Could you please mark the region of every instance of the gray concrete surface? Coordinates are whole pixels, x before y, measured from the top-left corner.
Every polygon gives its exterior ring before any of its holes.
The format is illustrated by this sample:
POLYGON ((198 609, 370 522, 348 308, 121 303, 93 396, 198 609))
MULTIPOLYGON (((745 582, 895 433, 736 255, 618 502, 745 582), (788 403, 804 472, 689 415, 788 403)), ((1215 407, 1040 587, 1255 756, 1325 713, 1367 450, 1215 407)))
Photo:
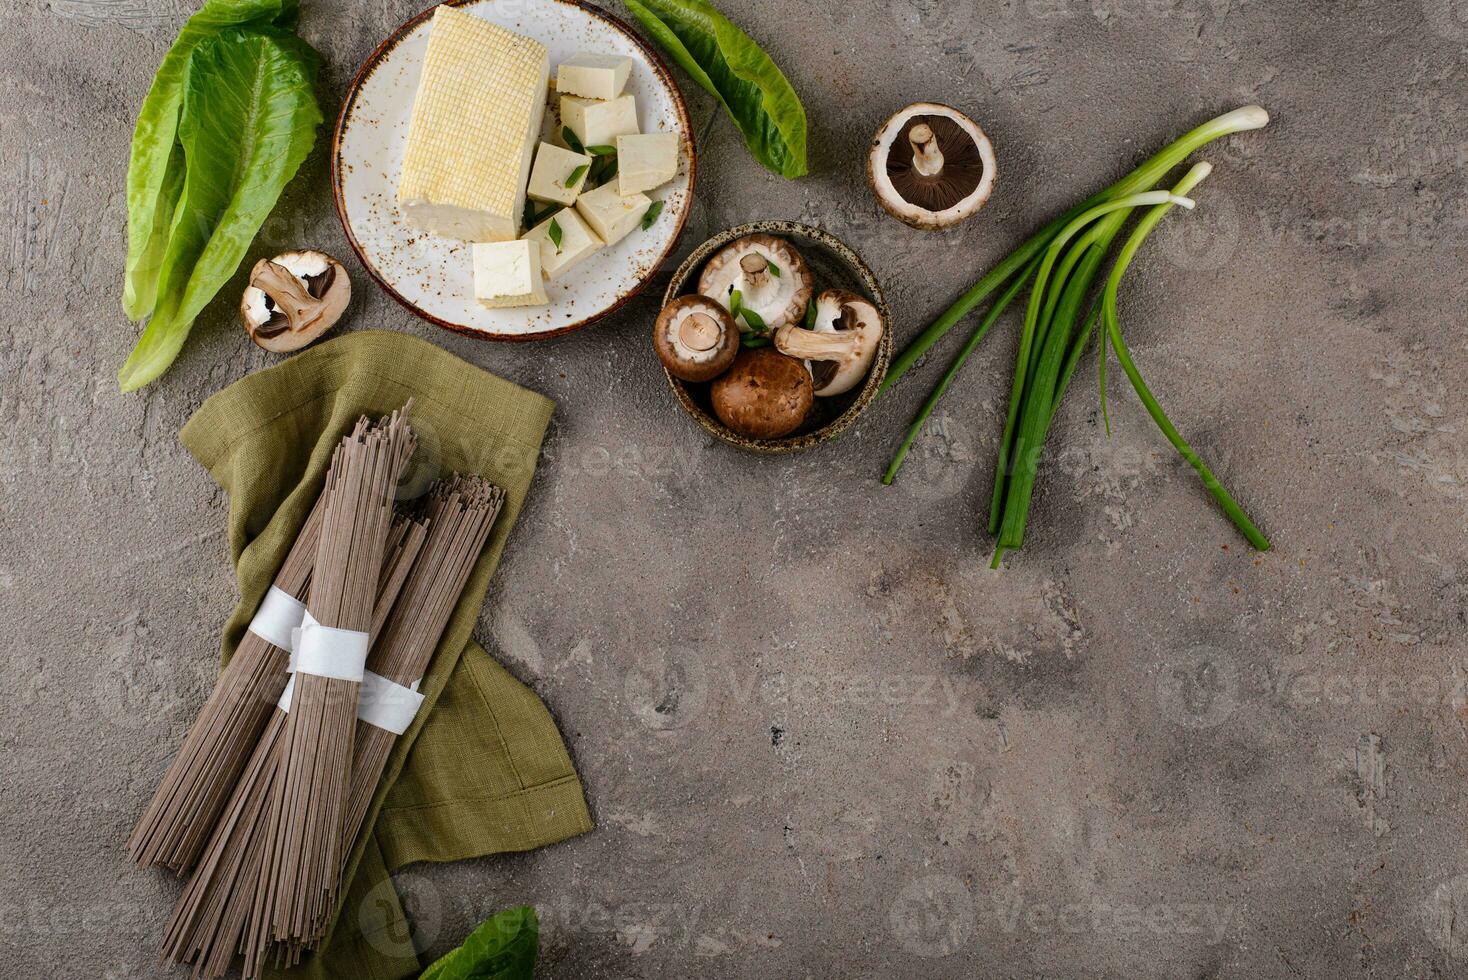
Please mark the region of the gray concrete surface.
MULTIPOLYGON (((1468 975, 1468 643, 1468 403, 1463 264, 1468 238, 1468 3, 1463 0, 898 0, 724 0, 787 70, 812 117, 813 176, 790 184, 760 172, 709 100, 689 87, 703 142, 701 203, 684 243, 748 218, 797 217, 829 228, 864 252, 888 286, 906 339, 1031 227, 1200 120, 1255 100, 1275 113, 1271 129, 1211 149, 1217 173, 1147 252, 1123 297, 1134 350, 1176 418, 1278 543, 1267 557, 1248 552, 1122 385, 1112 389, 1113 439, 1102 433, 1089 363, 1059 419, 1026 550, 994 574, 978 524, 987 496, 1014 329, 995 332, 947 399, 895 488, 877 482, 889 453, 939 367, 930 362, 840 443, 790 459, 756 459, 711 441, 677 410, 648 350, 649 299, 598 327, 540 346, 488 346, 416 321, 360 275, 351 326, 407 330, 556 399, 560 407, 536 486, 479 625, 483 640, 548 702, 564 729, 600 825, 596 833, 541 852, 400 874, 430 951, 445 951, 489 912, 528 901, 542 910, 544 977, 1448 977, 1468 975), (865 189, 860 155, 880 119, 915 98, 968 108, 995 138, 1003 172, 991 207, 960 232, 922 236, 884 217, 865 189)), ((4 322, 0 329, 0 617, 6 639, 0 665, 0 975, 19 978, 161 976, 153 951, 178 886, 125 863, 122 841, 213 677, 213 633, 235 600, 223 535, 226 502, 176 442, 176 430, 208 394, 272 361, 244 338, 226 289, 165 379, 140 394, 119 396, 113 378, 135 335, 118 311, 127 148, 135 109, 188 4, 180 0, 24 0, 0 13, 4 322)), ((328 55, 324 91, 333 108, 360 59, 423 0, 306 1, 303 33, 328 55)), ((250 257, 309 243, 347 257, 319 150, 292 186, 250 257)))

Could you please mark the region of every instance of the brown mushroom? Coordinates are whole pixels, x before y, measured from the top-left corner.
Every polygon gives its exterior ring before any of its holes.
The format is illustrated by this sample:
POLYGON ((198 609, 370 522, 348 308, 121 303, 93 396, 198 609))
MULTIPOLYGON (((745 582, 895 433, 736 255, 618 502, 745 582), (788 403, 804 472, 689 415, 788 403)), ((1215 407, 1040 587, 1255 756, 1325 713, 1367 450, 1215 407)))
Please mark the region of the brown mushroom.
POLYGON ((914 103, 895 114, 877 131, 868 158, 868 180, 881 205, 893 216, 914 227, 928 231, 952 226, 975 214, 989 198, 998 172, 992 144, 979 126, 957 109, 936 103, 914 103))
POLYGON ((784 354, 806 361, 813 378, 815 396, 825 397, 845 393, 858 384, 869 371, 884 330, 883 318, 874 304, 859 295, 845 290, 826 290, 817 298, 815 325, 813 330, 791 324, 776 333, 775 347, 784 354))
POLYGON ((253 341, 263 349, 278 353, 295 351, 309 344, 337 323, 351 301, 351 284, 345 268, 332 257, 317 251, 286 252, 272 259, 263 259, 255 265, 241 303, 241 315, 245 328, 253 341))
POLYGON ((742 316, 735 315, 736 322, 742 318, 750 330, 761 335, 768 335, 803 316, 813 290, 813 281, 808 266, 799 252, 784 239, 767 234, 757 233, 737 239, 712 257, 705 266, 699 280, 699 291, 733 312, 733 296, 737 291, 742 316))
POLYGON ((708 381, 723 373, 731 364, 739 351, 740 341, 739 331, 727 310, 710 298, 698 294, 677 298, 659 313, 654 325, 654 343, 657 354, 669 373, 685 381, 696 382, 708 381))
POLYGON ((742 350, 728 371, 713 382, 711 389, 712 404, 719 419, 734 432, 753 439, 778 439, 791 433, 803 423, 813 404, 813 387, 810 375, 800 362, 768 347, 742 350))

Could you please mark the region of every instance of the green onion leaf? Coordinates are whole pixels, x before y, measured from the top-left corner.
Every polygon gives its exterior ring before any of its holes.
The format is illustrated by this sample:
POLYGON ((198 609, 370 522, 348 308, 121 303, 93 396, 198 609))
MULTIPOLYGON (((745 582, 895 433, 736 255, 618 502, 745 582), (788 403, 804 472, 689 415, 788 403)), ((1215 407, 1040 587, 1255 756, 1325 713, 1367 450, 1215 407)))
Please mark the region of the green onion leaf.
POLYGON ((764 333, 768 333, 768 328, 766 323, 758 313, 752 309, 746 308, 742 308, 740 312, 743 317, 748 324, 757 331, 764 333))
POLYGON ((562 131, 562 137, 568 148, 574 152, 580 154, 585 154, 586 150, 579 139, 569 126, 563 126, 562 131))
POLYGON ((742 294, 740 290, 731 287, 729 298, 729 307, 732 317, 737 319, 740 314, 742 302, 742 294))
POLYGON ((657 220, 664 208, 665 204, 660 199, 652 202, 645 212, 641 220, 641 228, 645 230, 649 229, 657 220))
POLYGON ((771 341, 768 337, 759 335, 752 332, 741 334, 741 345, 746 348, 755 348, 769 345, 771 341))
POLYGON ((590 168, 590 164, 583 164, 576 167, 565 180, 564 187, 569 188, 574 187, 579 180, 585 175, 590 168))
POLYGON ((605 157, 617 155, 615 146, 603 144, 589 146, 584 148, 582 152, 598 157, 605 157))
POLYGON ((556 219, 552 219, 548 228, 548 237, 555 246, 558 254, 560 253, 563 239, 563 232, 561 227, 556 219))
POLYGON ((771 275, 777 278, 783 277, 779 267, 775 262, 767 260, 767 268, 771 275))
POLYGON ((811 330, 815 329, 817 317, 817 309, 813 299, 808 301, 802 326, 807 330, 811 330))

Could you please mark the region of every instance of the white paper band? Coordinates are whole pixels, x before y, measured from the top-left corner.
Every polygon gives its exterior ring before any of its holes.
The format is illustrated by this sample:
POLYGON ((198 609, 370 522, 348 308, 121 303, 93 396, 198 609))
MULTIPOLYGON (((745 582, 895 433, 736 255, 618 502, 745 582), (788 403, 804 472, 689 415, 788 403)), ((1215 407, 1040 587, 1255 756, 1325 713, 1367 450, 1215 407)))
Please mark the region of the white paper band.
POLYGON ((405 687, 375 673, 366 671, 360 688, 357 715, 358 719, 396 735, 402 735, 411 724, 423 702, 424 696, 417 692, 418 681, 410 687, 405 687))
POLYGON ((248 630, 276 647, 288 651, 292 650, 292 631, 301 625, 307 608, 300 601, 278 588, 272 585, 263 600, 257 612, 249 625, 248 630))
MULTIPOLYGON (((397 735, 402 735, 411 724, 423 702, 424 696, 416 692, 420 681, 415 681, 411 687, 405 687, 370 671, 364 671, 357 708, 357 719, 397 735)), ((289 712, 293 695, 294 679, 292 675, 277 703, 281 711, 289 712)))
POLYGON ((366 632, 326 627, 315 620, 307 612, 301 626, 293 635, 295 642, 290 668, 294 672, 361 683, 371 638, 366 632))

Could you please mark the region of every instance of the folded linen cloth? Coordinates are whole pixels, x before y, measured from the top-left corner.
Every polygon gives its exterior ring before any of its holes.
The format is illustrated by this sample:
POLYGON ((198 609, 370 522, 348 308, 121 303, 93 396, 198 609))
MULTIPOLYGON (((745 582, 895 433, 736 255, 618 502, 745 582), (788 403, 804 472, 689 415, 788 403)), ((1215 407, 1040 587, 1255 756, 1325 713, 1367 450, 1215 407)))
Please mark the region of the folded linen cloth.
POLYGON ((505 506, 447 628, 422 685, 424 708, 397 743, 347 867, 348 887, 325 949, 285 976, 394 980, 416 976, 423 967, 415 950, 415 937, 389 875, 412 861, 446 861, 537 848, 593 829, 580 783, 555 723, 539 700, 469 637, 505 543, 524 502, 554 405, 550 400, 487 373, 408 334, 372 331, 347 334, 241 380, 207 400, 182 429, 180 439, 229 496, 228 538, 242 599, 227 623, 221 651, 227 663, 323 484, 333 448, 361 415, 382 416, 413 399, 410 418, 420 444, 401 492, 411 497, 451 471, 479 473, 507 491, 505 506))

